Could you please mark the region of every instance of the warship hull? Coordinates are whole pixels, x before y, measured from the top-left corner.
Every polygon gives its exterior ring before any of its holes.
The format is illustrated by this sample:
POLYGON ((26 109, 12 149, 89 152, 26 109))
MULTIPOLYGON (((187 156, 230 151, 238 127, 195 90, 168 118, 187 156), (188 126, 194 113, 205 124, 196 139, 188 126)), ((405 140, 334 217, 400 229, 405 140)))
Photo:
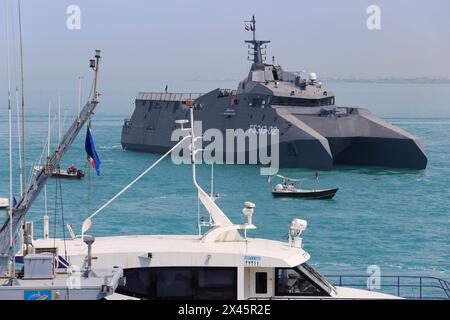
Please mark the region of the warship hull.
MULTIPOLYGON (((423 147, 419 139, 405 131, 371 114, 367 109, 346 107, 328 106, 327 109, 334 112, 323 113, 324 107, 308 107, 271 105, 263 108, 256 108, 245 104, 245 100, 230 109, 230 100, 236 97, 224 97, 219 88, 206 94, 194 96, 195 105, 202 106, 196 110, 196 119, 201 122, 203 132, 209 129, 217 129, 222 133, 224 149, 226 145, 226 129, 259 130, 279 130, 279 167, 304 168, 316 170, 329 170, 335 165, 392 167, 399 168, 425 169, 427 162, 423 147)), ((163 153, 169 150, 177 141, 171 141, 172 132, 177 128, 175 121, 188 118, 186 109, 181 102, 187 95, 168 93, 157 94, 140 93, 135 101, 135 109, 131 118, 125 121, 122 131, 121 144, 124 149, 142 152, 163 153)), ((247 149, 240 151, 234 146, 235 158, 245 157, 245 164, 251 164, 249 153, 256 150, 247 149), (242 151, 246 155, 239 155, 242 151)), ((258 156, 257 163, 262 164, 258 156)))
POLYGON ((336 106, 334 93, 319 80, 316 73, 311 72, 308 78, 302 76, 302 72, 287 72, 272 58, 271 64, 265 62, 266 47, 271 42, 267 40, 256 40, 256 21, 254 15, 247 30, 252 31, 252 40, 247 40, 249 59, 252 63, 248 76, 241 81, 236 90, 216 89, 205 94, 149 93, 138 93, 134 112, 131 119, 126 119, 123 127, 121 142, 124 149, 138 151, 162 153, 168 151, 177 141, 171 141, 172 132, 177 128, 175 121, 188 118, 188 109, 182 102, 188 100, 195 105, 195 118, 201 122, 202 133, 210 129, 221 133, 220 141, 214 140, 215 144, 223 143, 222 149, 227 159, 211 159, 215 162, 230 164, 229 157, 240 160, 230 163, 267 165, 266 160, 270 158, 270 166, 302 168, 317 170, 330 170, 334 165, 369 166, 421 169, 426 167, 427 161, 422 144, 416 137, 376 117, 366 109, 336 106), (226 135, 231 130, 249 133, 248 142, 234 143, 238 136, 226 135), (256 143, 251 140, 254 135, 259 136, 256 143), (269 146, 265 143, 271 135, 269 146))

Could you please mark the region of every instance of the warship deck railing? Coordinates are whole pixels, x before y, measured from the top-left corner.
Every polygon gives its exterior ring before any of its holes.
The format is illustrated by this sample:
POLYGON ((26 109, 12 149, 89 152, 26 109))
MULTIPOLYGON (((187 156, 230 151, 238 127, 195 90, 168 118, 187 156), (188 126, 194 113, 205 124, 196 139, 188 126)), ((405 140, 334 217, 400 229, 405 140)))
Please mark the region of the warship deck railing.
POLYGON ((201 93, 183 93, 161 92, 139 92, 137 95, 136 99, 139 100, 148 100, 169 101, 195 100, 203 94, 201 93))

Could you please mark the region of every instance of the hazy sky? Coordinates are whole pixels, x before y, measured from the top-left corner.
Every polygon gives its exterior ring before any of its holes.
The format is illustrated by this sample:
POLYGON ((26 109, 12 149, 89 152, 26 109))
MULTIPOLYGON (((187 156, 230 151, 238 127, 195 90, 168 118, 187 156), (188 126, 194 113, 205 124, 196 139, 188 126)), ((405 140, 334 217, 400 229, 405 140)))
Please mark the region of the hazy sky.
MULTIPOLYGON (((162 89, 166 82, 180 89, 180 82, 196 79, 242 79, 248 73, 247 48, 243 41, 251 35, 243 30, 243 22, 255 12, 257 20, 257 38, 272 40, 268 50, 268 60, 273 54, 286 70, 305 70, 318 72, 319 77, 381 77, 450 76, 450 0, 408 1, 359 0, 355 1, 248 0, 244 1, 170 0, 159 1, 155 0, 22 0, 26 91, 29 103, 40 103, 59 90, 66 99, 75 99, 77 77, 81 75, 90 79, 87 62, 97 47, 103 50, 102 88, 105 94, 131 100, 133 94, 140 90, 162 89), (71 3, 81 7, 81 30, 70 30, 66 28, 67 8, 71 3), (381 8, 381 30, 368 30, 366 8, 375 3, 381 8)), ((6 2, 15 11, 16 0, 0 0, 0 29, 0 96, 3 102, 6 89, 6 67, 5 15, 6 2)))

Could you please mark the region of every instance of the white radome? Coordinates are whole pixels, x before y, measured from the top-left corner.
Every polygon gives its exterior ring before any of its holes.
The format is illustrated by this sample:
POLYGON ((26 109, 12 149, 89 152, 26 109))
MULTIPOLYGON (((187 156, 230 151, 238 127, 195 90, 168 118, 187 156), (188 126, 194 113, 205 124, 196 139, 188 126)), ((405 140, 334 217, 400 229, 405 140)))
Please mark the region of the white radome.
POLYGON ((309 75, 309 79, 313 81, 317 80, 317 74, 313 72, 312 71, 309 75))

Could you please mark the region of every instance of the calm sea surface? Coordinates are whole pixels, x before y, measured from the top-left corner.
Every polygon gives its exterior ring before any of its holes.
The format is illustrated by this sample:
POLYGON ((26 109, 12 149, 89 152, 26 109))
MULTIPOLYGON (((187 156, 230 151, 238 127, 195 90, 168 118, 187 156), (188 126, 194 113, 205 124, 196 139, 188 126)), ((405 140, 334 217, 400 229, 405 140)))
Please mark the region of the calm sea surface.
MULTIPOLYGON (((321 174, 320 186, 341 188, 335 199, 328 201, 308 201, 297 199, 275 199, 270 195, 271 187, 259 173, 258 166, 215 166, 215 191, 223 195, 218 203, 235 224, 244 221, 241 211, 244 201, 256 202, 254 221, 258 228, 250 235, 285 241, 290 222, 294 217, 308 220, 308 228, 304 234, 304 248, 312 254, 311 263, 324 273, 365 274, 369 265, 379 265, 383 274, 417 275, 421 274, 450 279, 450 84, 398 84, 330 83, 340 105, 366 106, 377 115, 421 138, 425 145, 429 163, 427 169, 422 171, 372 168, 342 167, 321 174)), ((190 165, 175 166, 169 159, 161 164, 109 207, 96 217, 92 231, 95 236, 138 234, 196 234, 197 200, 190 174, 190 165)), ((123 151, 120 144, 121 126, 124 118, 130 116, 133 109, 132 105, 116 105, 106 98, 100 105, 93 122, 94 137, 102 163, 101 176, 87 177, 80 181, 62 181, 64 218, 66 223, 71 223, 78 234, 81 230, 81 223, 89 211, 99 207, 159 157, 154 155, 123 151)), ((33 161, 37 161, 44 147, 47 131, 47 106, 28 106, 29 114, 27 126, 27 156, 28 172, 33 161)), ((0 115, 0 197, 6 197, 8 188, 7 119, 3 106, 0 115)), ((73 163, 87 171, 84 149, 84 129, 62 162, 63 168, 73 163)), ((58 237, 62 235, 61 210, 55 210, 56 180, 52 179, 48 184, 52 237, 55 220, 58 237)), ((42 194, 33 205, 28 218, 35 221, 35 237, 42 237, 42 219, 44 212, 44 200, 42 194)), ((200 182, 209 191, 210 168, 202 165, 199 169, 200 182)), ((300 169, 281 170, 281 173, 294 177, 313 176, 312 172, 300 169)), ((63 116, 64 128, 72 121, 76 107, 71 107, 63 116)), ((53 121, 53 147, 57 136, 57 124, 53 121)), ((189 84, 190 89, 204 88, 204 83, 189 84)), ((219 86, 232 87, 236 85, 226 83, 219 86)), ((14 187, 18 195, 18 179, 14 187)), ((206 89, 215 87, 210 82, 206 89)), ((14 172, 17 178, 17 164, 14 172)))

